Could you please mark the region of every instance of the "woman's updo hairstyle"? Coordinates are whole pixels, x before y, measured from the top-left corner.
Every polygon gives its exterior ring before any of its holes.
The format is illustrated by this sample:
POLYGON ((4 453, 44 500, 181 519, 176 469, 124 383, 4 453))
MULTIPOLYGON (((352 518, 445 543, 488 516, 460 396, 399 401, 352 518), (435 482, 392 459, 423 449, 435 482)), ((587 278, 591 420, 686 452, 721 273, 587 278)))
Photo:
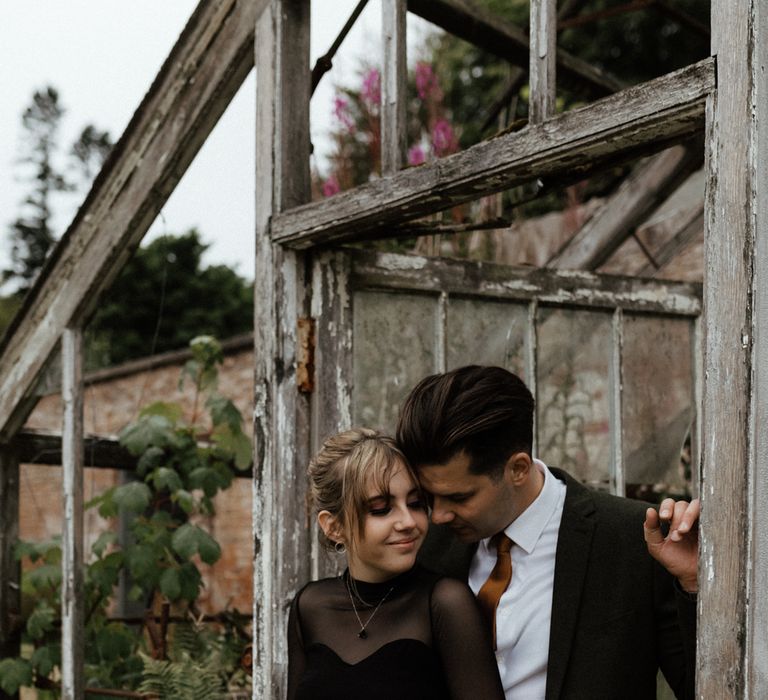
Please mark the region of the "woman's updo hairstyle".
MULTIPOLYGON (((316 513, 325 510, 335 517, 340 537, 344 535, 348 548, 359 537, 363 536, 365 515, 371 480, 379 493, 386 495, 391 477, 398 468, 405 468, 418 486, 418 479, 404 456, 391 437, 369 428, 354 428, 327 438, 318 453, 310 461, 308 472, 310 479, 310 495, 316 513)), ((334 542, 325 536, 321 529, 320 534, 321 543, 329 549, 333 548, 334 542)))

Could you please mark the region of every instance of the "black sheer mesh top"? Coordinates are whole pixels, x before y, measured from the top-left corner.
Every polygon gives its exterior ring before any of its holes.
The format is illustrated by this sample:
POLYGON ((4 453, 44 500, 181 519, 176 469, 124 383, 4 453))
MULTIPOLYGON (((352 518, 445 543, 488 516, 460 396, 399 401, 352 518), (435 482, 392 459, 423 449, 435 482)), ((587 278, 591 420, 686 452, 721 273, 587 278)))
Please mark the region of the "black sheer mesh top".
POLYGON ((408 572, 386 582, 374 584, 351 580, 350 575, 309 583, 294 599, 289 620, 289 667, 288 700, 392 700, 469 700, 505 700, 491 645, 490 634, 482 620, 472 591, 462 582, 433 574, 417 566, 408 572))

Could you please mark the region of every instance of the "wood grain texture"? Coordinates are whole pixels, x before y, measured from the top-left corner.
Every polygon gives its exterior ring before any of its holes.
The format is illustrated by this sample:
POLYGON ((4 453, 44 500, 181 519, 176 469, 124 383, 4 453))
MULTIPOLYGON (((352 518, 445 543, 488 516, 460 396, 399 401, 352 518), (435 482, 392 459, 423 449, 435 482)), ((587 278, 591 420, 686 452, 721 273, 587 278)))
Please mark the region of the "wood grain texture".
MULTIPOLYGON (((472 0, 408 0, 408 7, 410 11, 454 35, 509 61, 515 65, 524 67, 529 65, 529 40, 522 29, 504 20, 472 0)), ((625 86, 616 78, 606 71, 601 70, 563 50, 558 50, 556 56, 559 79, 570 88, 592 97, 601 97, 620 90, 625 86)))
POLYGON ((755 567, 764 566, 768 532, 765 527, 766 503, 765 481, 768 476, 768 446, 765 429, 768 382, 765 358, 765 334, 768 327, 768 309, 766 185, 765 162, 768 133, 768 104, 765 87, 767 20, 764 3, 754 0, 737 3, 716 0, 712 2, 712 48, 717 57, 717 90, 707 107, 707 177, 705 201, 705 309, 706 329, 703 401, 702 500, 698 650, 697 657, 697 697, 706 699, 767 697, 768 693, 768 659, 765 654, 766 574, 755 567))
POLYGON ((308 263, 303 254, 272 244, 269 234, 271 216, 285 208, 306 201, 310 195, 309 158, 309 97, 310 93, 309 50, 310 3, 306 0, 271 0, 256 25, 257 108, 256 161, 259 169, 256 190, 256 252, 254 320, 255 370, 253 516, 254 554, 254 627, 253 688, 254 698, 284 698, 287 667, 286 627, 290 602, 310 574, 310 532, 306 502, 306 472, 310 443, 310 407, 308 395, 299 393, 296 379, 298 318, 309 316, 309 298, 305 276, 308 263))
POLYGON ((528 123, 538 124, 555 115, 556 85, 556 41, 557 37, 556 24, 557 17, 556 0, 530 0, 530 38, 529 81, 530 89, 528 123))
POLYGON ((18 453, 13 447, 3 446, 0 450, 0 658, 9 658, 19 656, 21 649, 21 632, 22 628, 20 579, 21 565, 15 558, 14 553, 19 533, 19 490, 20 478, 18 453))
POLYGON ((78 700, 84 696, 85 682, 84 674, 85 640, 85 599, 83 595, 84 565, 83 458, 83 421, 82 334, 80 329, 66 328, 62 337, 62 393, 63 415, 62 442, 63 493, 62 554, 62 624, 61 691, 63 700, 78 700))
POLYGON ((475 297, 514 300, 525 302, 537 299, 540 304, 575 305, 587 308, 600 308, 673 314, 694 317, 701 312, 701 284, 642 280, 635 278, 600 275, 588 272, 563 272, 532 268, 516 268, 495 264, 366 251, 350 250, 352 265, 351 283, 354 289, 399 289, 475 297))
POLYGON ((623 181, 619 187, 548 263, 548 267, 594 270, 604 263, 633 232, 637 227, 649 218, 652 214, 689 175, 700 166, 703 160, 703 151, 697 139, 695 144, 678 145, 649 158, 637 166, 633 173, 623 181))
POLYGON ((87 318, 102 291, 122 267, 151 224, 253 65, 253 27, 266 0, 202 0, 176 43, 63 238, 59 242, 13 324, 4 337, 0 359, 0 437, 9 438, 5 430, 64 329, 70 323, 80 324, 87 318))
POLYGON ((342 194, 298 207, 275 216, 272 223, 272 240, 297 248, 359 240, 385 232, 388 227, 533 180, 567 174, 573 178, 583 169, 637 156, 638 152, 662 148, 672 140, 686 138, 702 130, 706 95, 714 88, 714 60, 708 59, 692 66, 517 132, 503 135, 432 163, 403 171, 390 177, 361 186, 342 194))
POLYGON ((398 171, 406 163, 407 133, 406 135, 407 77, 406 27, 407 0, 382 0, 382 39, 383 47, 381 113, 381 175, 388 175, 398 171))
MULTIPOLYGON (((352 336, 352 293, 350 285, 351 260, 343 250, 318 254, 313 265, 312 315, 318 319, 317 356, 317 390, 313 396, 312 414, 313 418, 313 452, 319 449, 324 439, 340 431, 352 427, 352 381, 353 373, 352 336)), ((310 512, 310 518, 313 528, 313 579, 339 574, 346 565, 346 559, 319 547, 314 512, 310 512)))

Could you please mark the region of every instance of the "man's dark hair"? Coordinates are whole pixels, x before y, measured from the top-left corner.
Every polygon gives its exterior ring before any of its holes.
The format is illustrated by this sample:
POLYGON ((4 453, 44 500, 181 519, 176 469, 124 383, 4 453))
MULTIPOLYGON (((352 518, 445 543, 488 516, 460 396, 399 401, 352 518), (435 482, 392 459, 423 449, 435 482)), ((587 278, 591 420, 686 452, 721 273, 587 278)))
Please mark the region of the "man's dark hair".
POLYGON ((445 463, 463 450, 470 458, 469 470, 476 474, 499 475, 508 458, 517 451, 531 454, 532 444, 534 400, 531 393, 519 377, 503 368, 471 365, 459 368, 446 373, 426 377, 411 391, 401 409, 398 422, 396 441, 414 468, 427 464, 445 463))

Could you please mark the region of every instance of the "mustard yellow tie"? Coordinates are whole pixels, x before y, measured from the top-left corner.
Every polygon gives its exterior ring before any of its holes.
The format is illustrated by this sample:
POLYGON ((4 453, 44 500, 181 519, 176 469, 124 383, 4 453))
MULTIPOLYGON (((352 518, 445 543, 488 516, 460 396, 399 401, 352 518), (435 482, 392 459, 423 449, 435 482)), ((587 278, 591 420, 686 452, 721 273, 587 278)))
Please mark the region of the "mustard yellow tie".
POLYGON ((496 548, 497 554, 496 563, 489 577, 477 594, 477 599, 492 631, 494 651, 496 648, 496 611, 500 598, 510 583, 512 574, 512 567, 510 551, 513 541, 502 532, 493 536, 489 544, 496 548))

